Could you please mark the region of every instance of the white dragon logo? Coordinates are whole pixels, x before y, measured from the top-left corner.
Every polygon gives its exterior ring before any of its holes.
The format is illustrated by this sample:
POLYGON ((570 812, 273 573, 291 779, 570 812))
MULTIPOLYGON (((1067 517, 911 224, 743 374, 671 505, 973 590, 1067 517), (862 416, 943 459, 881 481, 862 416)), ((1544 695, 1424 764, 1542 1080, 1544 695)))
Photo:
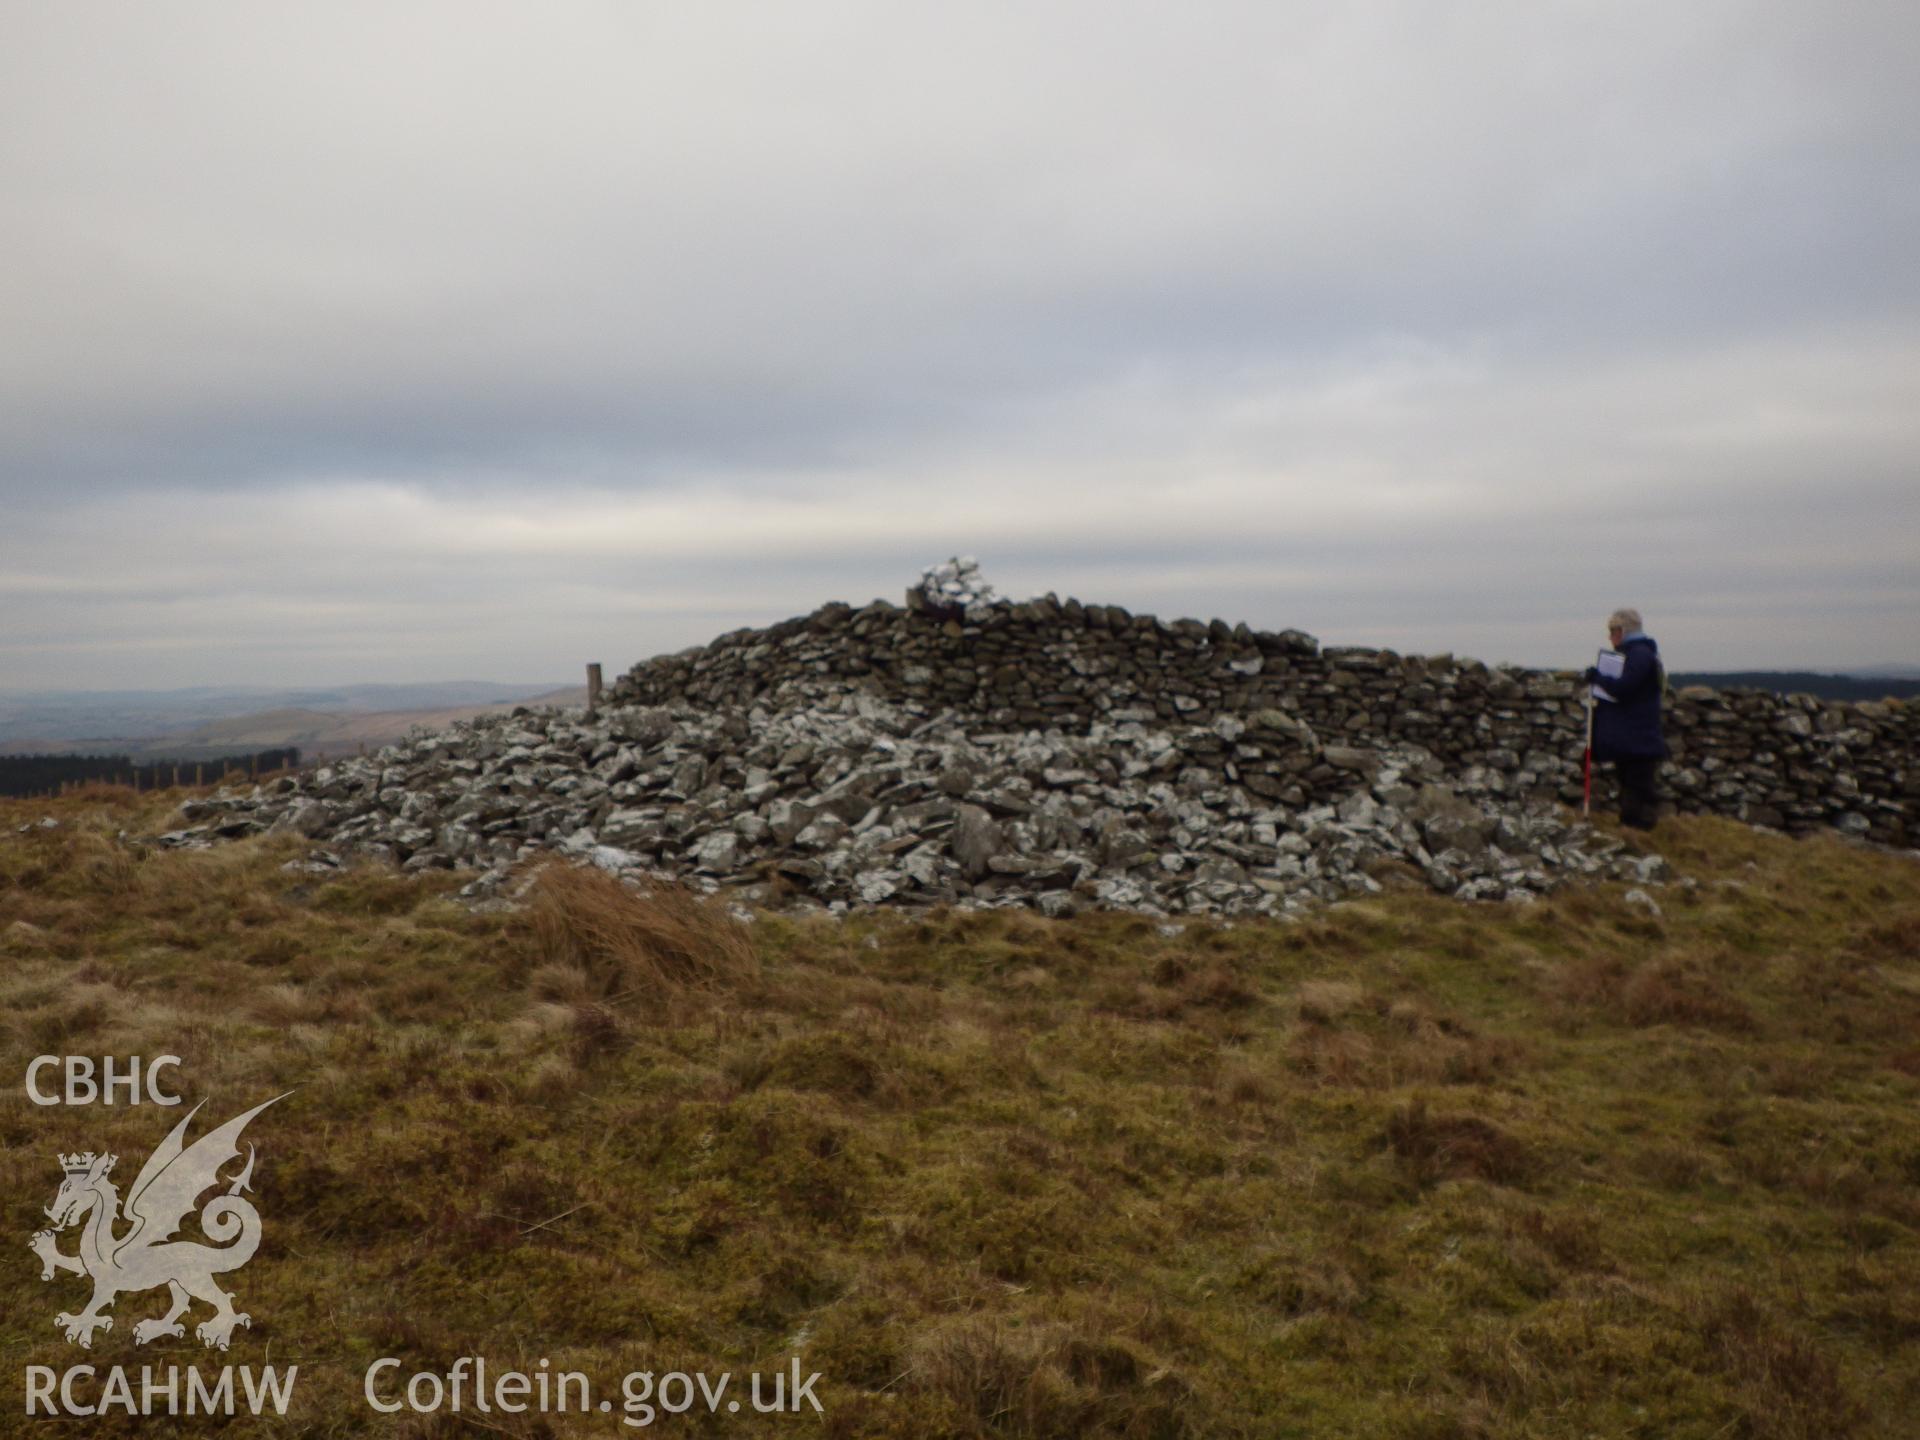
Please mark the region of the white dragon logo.
POLYGON ((198 1213, 201 1229, 215 1246, 186 1241, 167 1243, 189 1215, 200 1195, 219 1181, 219 1169, 238 1155, 238 1139, 246 1124, 284 1094, 251 1109, 185 1147, 182 1138, 199 1105, 186 1115, 147 1160, 129 1191, 122 1214, 118 1191, 108 1178, 118 1156, 90 1152, 58 1157, 66 1177, 46 1214, 53 1228, 35 1233, 28 1247, 43 1261, 42 1280, 51 1280, 57 1270, 89 1275, 95 1285, 90 1303, 78 1314, 60 1313, 54 1322, 68 1340, 90 1349, 94 1330, 111 1330, 114 1319, 105 1312, 118 1294, 168 1286, 172 1302, 164 1318, 140 1320, 134 1327, 135 1343, 144 1344, 163 1336, 184 1337, 179 1318, 195 1297, 214 1306, 215 1314, 195 1328, 204 1345, 226 1350, 235 1325, 250 1326, 250 1316, 233 1310, 233 1296, 221 1290, 214 1276, 242 1267, 256 1252, 262 1230, 259 1213, 239 1192, 250 1187, 254 1158, 251 1142, 245 1168, 198 1213), (60 1253, 53 1232, 85 1220, 77 1256, 60 1253), (124 1218, 131 1227, 116 1237, 115 1226, 124 1218))

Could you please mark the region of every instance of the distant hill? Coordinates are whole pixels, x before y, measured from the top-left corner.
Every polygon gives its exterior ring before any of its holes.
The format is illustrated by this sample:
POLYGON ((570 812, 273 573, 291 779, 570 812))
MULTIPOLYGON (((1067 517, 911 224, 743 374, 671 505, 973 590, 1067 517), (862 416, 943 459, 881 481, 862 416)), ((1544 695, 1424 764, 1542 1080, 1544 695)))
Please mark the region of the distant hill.
POLYGON ((373 749, 397 739, 415 724, 437 729, 463 717, 522 704, 584 705, 585 687, 548 688, 477 682, 451 682, 421 685, 359 685, 327 689, 76 692, 0 696, 0 754, 119 754, 137 761, 170 760, 194 761, 239 753, 294 747, 308 760, 373 749))
POLYGON ((458 680, 442 682, 272 687, 250 686, 209 686, 166 689, 0 691, 0 742, 31 741, 39 748, 62 748, 61 741, 139 740, 178 732, 226 718, 284 709, 353 713, 435 709, 518 701, 556 689, 553 684, 458 680))
POLYGON ((1841 675, 1804 672, 1741 671, 1673 673, 1670 680, 1674 686, 1705 685, 1719 689, 1750 688, 1780 693, 1801 693, 1814 695, 1824 699, 1854 701, 1894 698, 1908 699, 1920 694, 1920 679, 1885 675, 1841 675))
POLYGON ((297 748, 304 760, 312 761, 376 749, 401 738, 411 728, 441 729, 459 719, 510 709, 518 705, 585 706, 586 691, 584 685, 488 704, 462 704, 386 711, 332 712, 292 707, 226 718, 170 735, 160 736, 134 748, 137 755, 147 758, 191 759, 209 755, 287 747, 297 748))

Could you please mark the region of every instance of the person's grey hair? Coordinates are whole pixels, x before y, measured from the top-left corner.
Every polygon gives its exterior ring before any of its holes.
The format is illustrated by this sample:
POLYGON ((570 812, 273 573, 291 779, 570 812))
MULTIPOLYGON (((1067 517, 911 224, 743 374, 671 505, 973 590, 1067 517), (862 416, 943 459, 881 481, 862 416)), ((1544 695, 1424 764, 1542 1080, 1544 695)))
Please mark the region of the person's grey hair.
POLYGON ((1621 608, 1613 612, 1608 620, 1608 629, 1620 628, 1625 633, 1639 632, 1643 626, 1642 617, 1636 608, 1621 608))

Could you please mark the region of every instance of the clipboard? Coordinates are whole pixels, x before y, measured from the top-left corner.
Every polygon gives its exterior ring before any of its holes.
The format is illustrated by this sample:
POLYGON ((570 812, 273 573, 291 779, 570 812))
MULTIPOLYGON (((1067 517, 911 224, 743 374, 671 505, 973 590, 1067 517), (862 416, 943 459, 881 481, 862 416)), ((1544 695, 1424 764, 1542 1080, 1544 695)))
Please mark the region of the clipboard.
MULTIPOLYGON (((1604 680, 1617 680, 1623 674, 1625 657, 1622 652, 1602 648, 1598 653, 1594 668, 1604 680)), ((1598 683, 1590 687, 1592 696, 1595 700, 1606 703, 1617 703, 1616 698, 1604 690, 1598 683)))

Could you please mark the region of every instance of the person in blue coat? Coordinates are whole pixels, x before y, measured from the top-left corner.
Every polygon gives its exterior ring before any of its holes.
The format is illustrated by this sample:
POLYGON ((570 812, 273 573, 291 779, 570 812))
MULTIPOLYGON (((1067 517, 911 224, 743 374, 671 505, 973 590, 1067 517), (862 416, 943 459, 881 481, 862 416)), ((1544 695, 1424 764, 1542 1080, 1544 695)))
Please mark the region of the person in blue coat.
POLYGON ((1622 608, 1608 619, 1609 642, 1625 658, 1621 675, 1605 679, 1592 667, 1584 675, 1610 699, 1596 699, 1593 727, 1593 760, 1613 763, 1619 784, 1621 823, 1633 828, 1651 831, 1657 819, 1659 804, 1656 783, 1659 764, 1669 754, 1661 729, 1661 707, 1666 678, 1656 642, 1643 632, 1641 615, 1636 609, 1622 608))

